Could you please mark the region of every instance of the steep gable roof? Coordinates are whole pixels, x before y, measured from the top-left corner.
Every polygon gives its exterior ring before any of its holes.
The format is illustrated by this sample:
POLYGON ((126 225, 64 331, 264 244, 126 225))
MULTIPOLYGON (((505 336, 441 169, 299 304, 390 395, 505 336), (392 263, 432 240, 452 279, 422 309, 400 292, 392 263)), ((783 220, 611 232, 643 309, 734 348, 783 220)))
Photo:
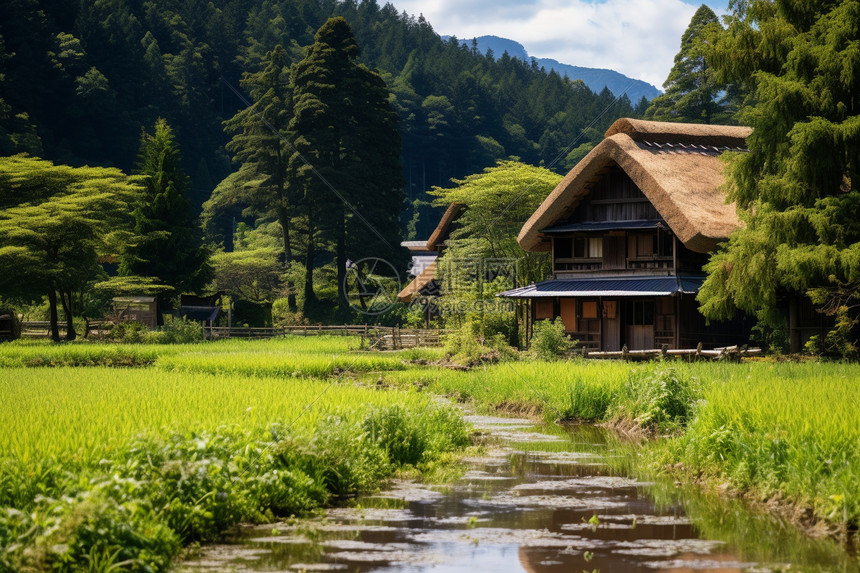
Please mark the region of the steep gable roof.
POLYGON ((687 248, 699 252, 708 252, 740 225, 733 204, 726 204, 724 193, 719 189, 724 181, 723 165, 718 156, 727 150, 742 151, 752 130, 746 127, 656 122, 623 118, 616 121, 605 134, 605 139, 571 170, 524 225, 518 237, 519 244, 527 251, 549 250, 549 244, 542 239, 541 231, 568 215, 587 195, 606 167, 616 164, 632 179, 687 248))

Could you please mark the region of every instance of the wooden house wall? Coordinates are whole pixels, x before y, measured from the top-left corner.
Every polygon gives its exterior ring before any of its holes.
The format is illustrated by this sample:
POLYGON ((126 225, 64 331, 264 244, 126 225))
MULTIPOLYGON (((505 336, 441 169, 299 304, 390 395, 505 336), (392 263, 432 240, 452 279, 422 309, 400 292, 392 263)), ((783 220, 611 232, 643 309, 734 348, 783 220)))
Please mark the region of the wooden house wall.
POLYGON ((650 220, 662 218, 656 209, 626 173, 619 166, 612 166, 599 180, 594 183, 589 194, 576 208, 567 222, 572 223, 585 222, 640 220, 650 220))

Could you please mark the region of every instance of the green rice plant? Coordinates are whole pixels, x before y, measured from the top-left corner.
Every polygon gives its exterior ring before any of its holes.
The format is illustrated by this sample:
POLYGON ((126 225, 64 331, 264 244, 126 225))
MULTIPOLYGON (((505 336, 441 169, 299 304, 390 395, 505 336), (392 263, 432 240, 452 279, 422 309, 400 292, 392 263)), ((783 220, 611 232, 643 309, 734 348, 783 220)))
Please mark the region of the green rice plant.
POLYGON ((73 454, 83 460, 106 454, 116 443, 141 432, 150 432, 166 428, 214 428, 227 423, 258 427, 277 421, 295 420, 296 428, 313 426, 319 418, 336 409, 356 407, 362 404, 427 404, 429 398, 414 392, 387 393, 348 384, 333 384, 319 380, 255 377, 184 372, 169 372, 151 369, 65 368, 47 369, 5 369, 0 384, 0 451, 6 456, 29 460, 62 453, 73 454))
POLYGON ((0 517, 0 570, 103 569, 119 568, 165 571, 183 543, 210 540, 240 521, 264 522, 312 510, 342 497, 373 488, 396 469, 406 465, 431 466, 468 442, 467 428, 457 413, 433 403, 431 397, 409 391, 380 391, 373 388, 315 380, 179 372, 156 369, 63 368, 6 368, 0 383, 0 517), (369 432, 370 427, 387 428, 389 432, 369 432))
POLYGON ((703 401, 682 438, 666 446, 669 463, 682 462, 691 469, 728 481, 741 490, 753 490, 765 498, 777 494, 813 508, 818 517, 849 529, 857 526, 860 514, 860 371, 855 365, 836 363, 757 363, 746 365, 702 365, 697 368, 703 379, 703 401))
POLYGON ((315 377, 322 378, 345 372, 364 372, 382 370, 401 370, 406 367, 399 357, 374 353, 308 354, 270 352, 251 352, 211 354, 201 352, 160 357, 157 362, 157 368, 169 371, 175 371, 253 376, 298 377, 315 377))

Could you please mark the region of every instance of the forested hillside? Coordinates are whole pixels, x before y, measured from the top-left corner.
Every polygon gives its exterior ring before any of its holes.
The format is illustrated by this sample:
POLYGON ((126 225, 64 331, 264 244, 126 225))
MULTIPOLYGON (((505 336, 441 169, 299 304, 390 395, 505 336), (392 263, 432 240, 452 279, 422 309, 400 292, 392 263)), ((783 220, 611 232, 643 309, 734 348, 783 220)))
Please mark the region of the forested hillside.
POLYGON ((244 106, 229 87, 238 88, 244 74, 257 72, 266 53, 282 43, 291 62, 300 61, 316 30, 331 16, 343 16, 351 25, 361 51, 360 61, 382 72, 400 118, 403 171, 409 204, 403 216, 412 234, 424 237, 436 221, 423 193, 433 185, 444 185, 453 177, 463 177, 510 155, 563 172, 573 165, 617 117, 637 114, 625 96, 617 101, 607 89, 597 95, 583 85, 510 57, 493 58, 455 40, 442 41, 428 22, 371 1, 293 0, 279 2, 268 0, 98 0, 91 2, 35 0, 8 0, 0 3, 0 155, 24 151, 65 164, 115 166, 127 171, 133 167, 142 128, 152 126, 157 118, 165 118, 174 128, 191 181, 190 199, 197 210, 216 185, 236 169, 225 147, 230 138, 222 124, 244 106), (416 203, 424 215, 416 219, 410 209, 416 203))

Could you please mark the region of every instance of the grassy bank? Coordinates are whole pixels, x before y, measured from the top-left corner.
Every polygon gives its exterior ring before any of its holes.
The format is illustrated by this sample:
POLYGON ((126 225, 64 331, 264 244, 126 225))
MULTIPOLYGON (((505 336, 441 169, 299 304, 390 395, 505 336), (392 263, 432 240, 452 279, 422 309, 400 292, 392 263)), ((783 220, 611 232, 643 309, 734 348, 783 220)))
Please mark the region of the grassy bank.
POLYGON ((81 570, 164 570, 185 544, 216 539, 220 532, 239 522, 264 522, 310 511, 371 488, 396 471, 429 472, 469 441, 466 426, 454 410, 436 405, 429 395, 409 390, 383 391, 356 384, 351 377, 332 377, 333 372, 401 369, 420 353, 352 355, 353 339, 308 339, 173 346, 141 345, 3 345, 0 355, 13 364, 30 359, 29 367, 4 367, 0 378, 0 571, 81 570), (148 367, 120 368, 80 366, 32 367, 109 360, 122 356, 148 356, 148 367), (330 377, 324 380, 310 376, 321 372, 330 377))
POLYGON ((860 517, 860 366, 841 363, 682 363, 635 365, 618 362, 568 361, 564 362, 518 362, 489 365, 466 372, 438 370, 391 372, 384 376, 393 384, 419 383, 435 391, 494 408, 539 413, 548 419, 620 422, 624 427, 636 426, 667 438, 650 442, 646 447, 655 469, 685 472, 690 479, 704 480, 754 497, 808 509, 812 517, 848 534, 856 533, 860 517))

